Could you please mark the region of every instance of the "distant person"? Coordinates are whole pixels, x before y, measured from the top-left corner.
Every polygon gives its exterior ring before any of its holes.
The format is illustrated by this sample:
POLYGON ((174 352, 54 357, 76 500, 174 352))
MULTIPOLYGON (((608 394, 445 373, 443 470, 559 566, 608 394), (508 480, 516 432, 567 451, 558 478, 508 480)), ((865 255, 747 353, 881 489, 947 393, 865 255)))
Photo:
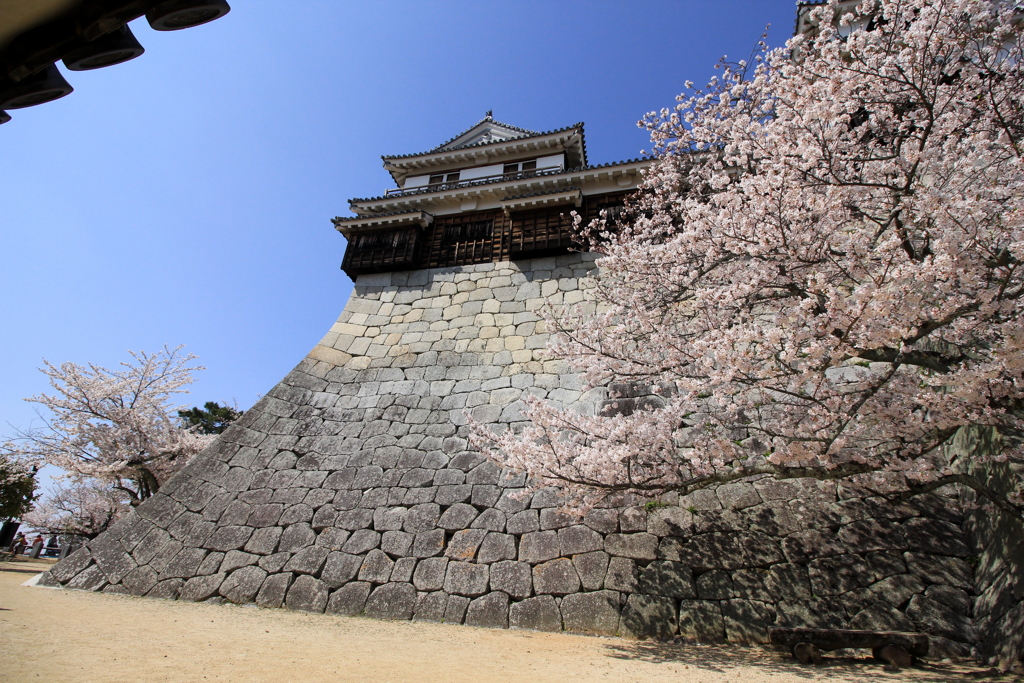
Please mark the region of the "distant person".
POLYGON ((41 552, 44 544, 44 540, 43 535, 39 534, 33 539, 32 543, 30 557, 32 559, 37 559, 41 552))
POLYGON ((10 557, 12 560, 20 554, 27 546, 27 541, 24 533, 19 532, 12 541, 11 548, 11 553, 10 557))

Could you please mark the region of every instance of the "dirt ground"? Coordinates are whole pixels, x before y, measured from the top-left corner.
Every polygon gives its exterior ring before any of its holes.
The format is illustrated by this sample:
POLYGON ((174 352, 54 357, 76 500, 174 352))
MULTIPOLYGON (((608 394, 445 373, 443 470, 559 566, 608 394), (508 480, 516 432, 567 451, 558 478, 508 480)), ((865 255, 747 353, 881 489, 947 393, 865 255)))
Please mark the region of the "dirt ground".
POLYGON ((218 681, 265 683, 336 681, 404 682, 585 681, 704 683, 804 683, 811 681, 865 683, 886 680, 936 682, 975 680, 985 673, 965 666, 938 663, 890 674, 870 660, 830 658, 821 668, 804 668, 786 655, 762 649, 640 643, 616 639, 411 622, 389 622, 229 605, 198 604, 22 586, 53 562, 20 560, 0 563, 0 681, 15 683, 44 680, 81 683, 147 680, 155 682, 218 681))

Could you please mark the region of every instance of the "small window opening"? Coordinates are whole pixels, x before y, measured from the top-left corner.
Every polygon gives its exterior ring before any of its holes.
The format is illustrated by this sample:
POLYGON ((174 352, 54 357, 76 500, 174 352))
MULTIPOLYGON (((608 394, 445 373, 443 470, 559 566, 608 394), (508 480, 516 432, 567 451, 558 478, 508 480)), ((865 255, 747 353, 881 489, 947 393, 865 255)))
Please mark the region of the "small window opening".
POLYGON ((445 226, 442 238, 442 245, 450 245, 461 242, 469 242, 487 239, 491 238, 493 230, 493 220, 483 220, 459 223, 445 226))

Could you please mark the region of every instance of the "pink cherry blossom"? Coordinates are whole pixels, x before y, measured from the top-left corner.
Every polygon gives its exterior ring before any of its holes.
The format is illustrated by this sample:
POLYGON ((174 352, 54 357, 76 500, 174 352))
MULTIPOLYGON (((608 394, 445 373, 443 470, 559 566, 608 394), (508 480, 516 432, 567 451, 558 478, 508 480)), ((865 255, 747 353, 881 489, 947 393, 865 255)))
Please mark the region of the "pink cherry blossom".
POLYGON ((98 482, 118 492, 114 497, 128 498, 134 506, 155 493, 164 482, 215 438, 182 428, 171 402, 174 395, 186 392, 185 387, 193 382, 192 372, 203 368, 190 364, 196 356, 183 353, 180 347, 165 347, 158 353, 131 352, 132 362, 123 362, 117 371, 90 364, 85 366, 69 362, 57 366, 46 361, 41 371, 47 376, 54 392, 25 399, 43 406, 38 415, 44 426, 19 433, 18 437, 0 445, 0 451, 34 464, 44 463, 60 468, 74 482, 98 482))
POLYGON ((720 64, 721 72, 706 88, 679 97, 677 106, 644 117, 658 158, 622 219, 580 226, 590 249, 601 253, 593 304, 547 310, 547 325, 557 333, 548 351, 569 361, 589 386, 652 386, 653 406, 627 415, 590 415, 528 398, 528 427, 499 435, 478 427, 474 441, 501 463, 531 473, 537 486, 559 484, 576 504, 590 505, 614 490, 650 495, 695 489, 756 474, 829 478, 872 475, 912 494, 953 482, 968 485, 1014 515, 1024 509, 1020 486, 1009 498, 995 495, 971 476, 973 464, 990 457, 1021 463, 1024 308, 1024 40, 1015 5, 987 0, 881 0, 865 2, 843 17, 835 1, 813 9, 817 30, 792 38, 784 49, 760 49, 746 64, 720 64), (966 425, 1000 432, 997 452, 955 456, 945 444, 966 425))

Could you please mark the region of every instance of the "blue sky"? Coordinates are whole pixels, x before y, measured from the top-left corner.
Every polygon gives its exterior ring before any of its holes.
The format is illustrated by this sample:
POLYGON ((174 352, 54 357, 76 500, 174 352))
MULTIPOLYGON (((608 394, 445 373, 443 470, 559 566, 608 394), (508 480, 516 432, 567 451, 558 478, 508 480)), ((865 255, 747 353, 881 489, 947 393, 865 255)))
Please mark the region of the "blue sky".
POLYGON ((584 121, 591 164, 632 158, 649 145, 635 123, 645 112, 672 105, 685 80, 706 83, 719 56, 746 57, 768 23, 770 45, 781 45, 792 32, 796 8, 792 0, 505 2, 371 2, 236 0, 226 18, 191 30, 158 34, 141 19, 131 27, 148 52, 132 62, 90 72, 64 73, 76 91, 57 102, 13 112, 0 131, 0 435, 33 421, 33 407, 20 399, 47 389, 41 359, 115 366, 128 352, 184 344, 207 367, 183 402, 234 401, 246 409, 303 358, 333 322, 350 294, 351 282, 339 269, 345 243, 328 219, 348 213, 348 198, 375 196, 392 186, 379 155, 423 152, 469 127, 491 109, 499 121, 542 131, 584 121))

